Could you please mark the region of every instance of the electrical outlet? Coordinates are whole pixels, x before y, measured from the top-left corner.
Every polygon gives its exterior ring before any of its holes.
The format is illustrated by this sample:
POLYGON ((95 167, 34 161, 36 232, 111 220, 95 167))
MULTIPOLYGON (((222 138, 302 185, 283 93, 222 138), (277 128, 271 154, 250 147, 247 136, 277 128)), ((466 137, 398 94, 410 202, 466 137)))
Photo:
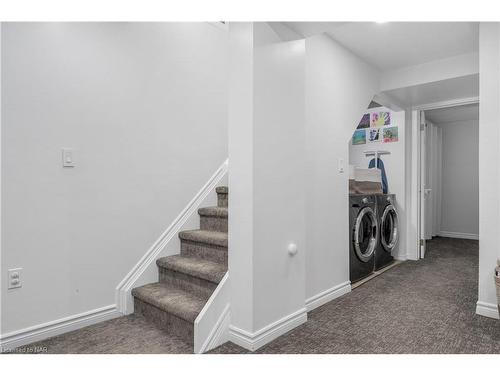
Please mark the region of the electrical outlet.
POLYGON ((9 269, 8 272, 8 289, 13 289, 22 287, 21 276, 22 268, 17 268, 13 269, 9 269))

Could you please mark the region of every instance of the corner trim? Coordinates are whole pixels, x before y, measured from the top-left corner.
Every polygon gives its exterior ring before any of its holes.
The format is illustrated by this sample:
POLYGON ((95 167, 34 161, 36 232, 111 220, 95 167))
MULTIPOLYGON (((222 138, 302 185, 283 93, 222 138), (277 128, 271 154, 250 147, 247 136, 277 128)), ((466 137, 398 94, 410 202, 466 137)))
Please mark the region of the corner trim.
POLYGON ((445 231, 439 231, 436 236, 451 238, 468 239, 475 240, 479 240, 479 236, 478 234, 466 233, 455 232, 445 231))
POLYGON ((306 308, 308 312, 339 297, 350 292, 351 292, 351 285, 350 281, 346 281, 333 287, 326 290, 315 295, 315 296, 311 297, 306 300, 306 308))
POLYGON ((219 283, 217 287, 208 300, 196 318, 194 324, 194 353, 203 353, 221 345, 227 341, 227 332, 229 328, 230 320, 230 307, 227 284, 229 279, 229 272, 226 272, 224 276, 219 283), (210 309, 217 308, 217 301, 222 299, 223 304, 225 298, 226 302, 221 312, 205 340, 200 347, 199 342, 203 338, 199 332, 199 326, 205 319, 210 309))
POLYGON ((155 262, 161 252, 175 235, 180 231, 182 227, 195 212, 203 201, 214 189, 227 172, 228 168, 228 159, 226 159, 203 187, 198 192, 194 197, 148 250, 145 254, 119 284, 116 288, 116 304, 119 311, 123 314, 127 314, 132 312, 128 306, 128 301, 130 298, 130 292, 139 278, 153 262, 155 262))
POLYGON ((476 308, 476 314, 490 318, 496 319, 500 319, 498 308, 498 306, 494 304, 480 301, 477 301, 476 308))
POLYGON ((227 341, 224 337, 226 336, 230 322, 230 306, 231 305, 227 304, 224 309, 206 340, 203 344, 199 352, 200 353, 204 353, 213 349, 227 341))
POLYGON ((0 347, 2 351, 10 350, 20 346, 29 344, 41 340, 68 332, 111 319, 122 316, 115 305, 107 306, 63 318, 49 322, 37 325, 16 331, 8 332, 0 337, 0 347))
POLYGON ((296 327, 306 322, 307 320, 307 309, 304 307, 289 315, 284 317, 253 333, 252 333, 231 325, 229 328, 229 340, 238 345, 248 350, 254 351, 296 327))

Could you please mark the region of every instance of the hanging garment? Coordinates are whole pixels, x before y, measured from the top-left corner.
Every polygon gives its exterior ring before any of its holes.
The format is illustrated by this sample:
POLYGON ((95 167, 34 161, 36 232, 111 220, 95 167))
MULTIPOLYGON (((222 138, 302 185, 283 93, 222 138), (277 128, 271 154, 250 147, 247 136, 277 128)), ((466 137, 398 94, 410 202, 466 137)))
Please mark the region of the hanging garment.
MULTIPOLYGON (((378 159, 378 167, 381 171, 382 179, 382 188, 383 194, 388 194, 388 184, 384 165, 383 161, 379 158, 378 159)), ((376 166, 376 160, 374 157, 369 163, 369 168, 375 168, 376 166)))

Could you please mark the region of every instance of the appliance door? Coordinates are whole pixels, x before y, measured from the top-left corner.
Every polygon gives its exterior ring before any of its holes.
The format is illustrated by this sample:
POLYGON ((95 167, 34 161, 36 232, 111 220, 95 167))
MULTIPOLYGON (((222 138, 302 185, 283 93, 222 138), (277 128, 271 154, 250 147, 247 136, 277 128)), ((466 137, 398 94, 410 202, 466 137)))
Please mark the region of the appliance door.
POLYGON ((373 256, 378 239, 377 220, 374 211, 369 207, 364 207, 359 213, 356 219, 354 227, 353 238, 354 247, 357 257, 363 262, 368 262, 373 256))
POLYGON ((397 212, 394 206, 391 204, 386 206, 381 217, 380 229, 380 237, 382 246, 386 251, 390 253, 391 251, 397 244, 399 235, 398 216, 397 212))

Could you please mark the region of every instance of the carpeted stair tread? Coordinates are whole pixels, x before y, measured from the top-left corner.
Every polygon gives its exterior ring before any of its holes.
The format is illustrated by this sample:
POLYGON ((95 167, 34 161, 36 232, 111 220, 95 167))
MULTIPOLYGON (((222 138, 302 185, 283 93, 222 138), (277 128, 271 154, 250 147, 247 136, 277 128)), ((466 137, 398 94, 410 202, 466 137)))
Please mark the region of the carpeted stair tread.
POLYGON ((228 194, 228 187, 226 186, 218 186, 220 187, 216 187, 216 193, 219 194, 228 194))
POLYGON ((214 217, 227 218, 228 216, 228 208, 226 207, 212 206, 214 207, 206 207, 200 208, 197 213, 201 216, 207 216, 214 217))
POLYGON ((207 300, 183 290, 171 286, 163 283, 152 283, 132 289, 132 295, 140 300, 178 317, 186 321, 193 323, 201 310, 202 310, 207 300))
POLYGON ((211 231, 203 230, 190 230, 179 232, 179 238, 183 240, 195 242, 216 246, 225 247, 227 248, 228 244, 228 234, 224 232, 211 231))
POLYGON ((222 264, 200 258, 186 257, 179 255, 173 255, 167 257, 159 258, 156 263, 160 267, 182 273, 218 284, 222 279, 227 270, 226 266, 222 264))

